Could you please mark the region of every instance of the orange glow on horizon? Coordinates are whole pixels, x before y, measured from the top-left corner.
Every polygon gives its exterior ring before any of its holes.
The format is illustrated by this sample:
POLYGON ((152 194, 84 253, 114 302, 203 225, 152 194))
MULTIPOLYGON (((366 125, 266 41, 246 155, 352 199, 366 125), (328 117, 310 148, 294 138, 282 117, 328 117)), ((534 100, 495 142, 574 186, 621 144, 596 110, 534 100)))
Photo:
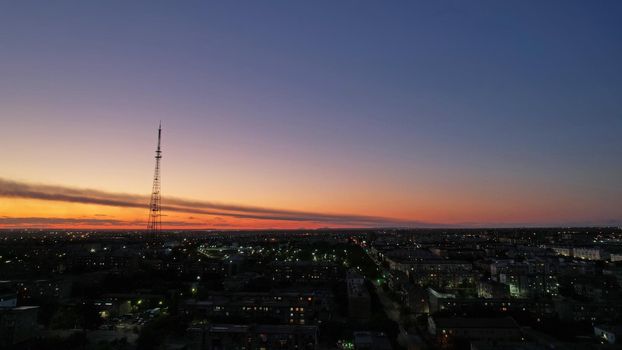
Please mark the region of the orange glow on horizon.
MULTIPOLYGON (((7 229, 32 228, 75 229, 146 229, 148 208, 123 208, 111 206, 15 198, 3 198, 0 202, 0 228, 7 229)), ((331 227, 336 228, 362 227, 364 226, 316 220, 277 220, 227 217, 216 215, 192 214, 163 211, 163 229, 225 229, 310 229, 331 227)), ((533 212, 521 212, 518 208, 513 212, 494 211, 489 208, 464 207, 442 208, 432 206, 426 210, 417 210, 416 222, 421 222, 420 227, 451 226, 479 226, 492 222, 502 225, 510 225, 527 220, 544 222, 552 216, 563 220, 564 211, 544 211, 539 215, 533 212)), ((398 220, 412 220, 412 217, 392 216, 398 220)), ((365 225, 369 227, 387 226, 391 225, 365 225)))

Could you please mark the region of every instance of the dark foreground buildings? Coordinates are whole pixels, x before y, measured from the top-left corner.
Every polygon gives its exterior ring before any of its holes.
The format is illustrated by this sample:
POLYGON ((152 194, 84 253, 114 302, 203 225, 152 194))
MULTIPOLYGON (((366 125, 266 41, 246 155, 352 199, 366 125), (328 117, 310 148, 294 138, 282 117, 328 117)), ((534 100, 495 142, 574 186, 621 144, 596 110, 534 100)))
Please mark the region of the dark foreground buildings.
POLYGON ((154 236, 141 232, 7 231, 0 233, 0 349, 308 349, 612 349, 622 346, 622 231, 618 228, 581 229, 425 230, 353 230, 270 232, 165 232, 154 236))

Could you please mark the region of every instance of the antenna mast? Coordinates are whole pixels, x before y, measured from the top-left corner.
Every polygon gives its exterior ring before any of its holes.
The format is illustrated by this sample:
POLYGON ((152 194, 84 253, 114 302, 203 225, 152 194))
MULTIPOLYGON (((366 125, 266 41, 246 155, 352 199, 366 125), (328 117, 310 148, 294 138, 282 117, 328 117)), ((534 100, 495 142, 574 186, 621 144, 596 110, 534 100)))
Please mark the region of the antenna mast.
POLYGON ((162 157, 162 153, 160 148, 161 140, 161 123, 160 121, 158 132, 158 140, 155 158, 156 161, 149 209, 149 220, 147 228, 149 233, 158 234, 161 232, 162 225, 161 220, 161 204, 160 181, 160 162, 162 157))

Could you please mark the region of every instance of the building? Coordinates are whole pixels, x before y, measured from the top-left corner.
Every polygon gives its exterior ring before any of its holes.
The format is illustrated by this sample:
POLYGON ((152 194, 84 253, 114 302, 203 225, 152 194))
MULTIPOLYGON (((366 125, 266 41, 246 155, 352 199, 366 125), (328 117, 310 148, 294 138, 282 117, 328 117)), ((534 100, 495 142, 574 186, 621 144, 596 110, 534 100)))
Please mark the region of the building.
POLYGON ((0 293, 0 308, 9 308, 16 307, 17 305, 17 294, 12 292, 3 292, 5 293, 0 293))
POLYGON ((477 285, 478 296, 482 298, 510 298, 510 290, 509 285, 501 283, 496 281, 490 280, 480 280, 477 285))
POLYGON ((442 303, 447 300, 451 300, 452 301, 456 299, 456 295, 449 293, 444 293, 437 291, 432 288, 428 288, 428 305, 429 313, 434 313, 445 308, 442 307, 442 303))
POLYGON ((610 256, 610 261, 613 262, 622 261, 622 253, 611 253, 610 256))
POLYGON ((365 279, 352 270, 347 273, 346 285, 347 283, 348 307, 348 313, 351 318, 358 319, 368 319, 371 315, 371 297, 365 285, 365 279))
POLYGON ((294 324, 306 325, 319 323, 330 319, 330 308, 331 300, 330 296, 319 291, 313 292, 300 292, 272 291, 270 292, 219 292, 211 293, 207 298, 200 300, 188 299, 185 304, 185 309, 197 315, 210 318, 242 320, 249 323, 265 323, 294 324))
POLYGON ((318 339, 318 328, 314 326, 288 325, 246 325, 224 324, 214 324, 206 326, 189 328, 188 332, 193 341, 190 349, 203 350, 242 349, 250 350, 273 349, 296 350, 313 350, 317 349, 318 339))
POLYGON ((336 263, 328 262, 296 261, 296 262, 275 261, 270 265, 271 271, 270 276, 273 281, 285 282, 296 282, 308 284, 311 283, 323 283, 335 281, 343 277, 343 272, 336 263))
POLYGON ((38 312, 39 306, 21 306, 19 307, 0 308, 0 348, 8 348, 13 345, 21 343, 33 338, 37 335, 38 326, 37 323, 38 312))
POLYGON ((609 254, 601 248, 595 247, 577 247, 573 249, 573 257, 586 260, 609 260, 609 254))
POLYGON ((582 301, 564 297, 559 297, 554 299, 554 307, 560 319, 567 321, 573 321, 577 322, 581 321, 596 322, 612 322, 622 315, 622 305, 603 300, 599 301, 582 301))
POLYGON ((353 332, 354 340, 354 349, 359 350, 392 350, 392 347, 388 337, 385 333, 380 332, 358 331, 353 332))
POLYGON ((452 317, 428 317, 428 330, 431 335, 436 336, 438 341, 443 344, 452 342, 454 339, 483 340, 513 340, 520 339, 521 333, 519 326, 514 319, 510 317, 496 318, 474 318, 452 317))
POLYGON ((568 257, 572 257, 573 255, 573 249, 572 247, 562 246, 553 246, 549 248, 555 253, 555 254, 568 257))
POLYGON ((44 302, 57 301, 66 299, 70 296, 73 283, 71 279, 67 278, 55 278, 51 279, 43 279, 33 280, 17 281, 15 282, 18 292, 18 297, 21 303, 30 304, 44 302))
POLYGON ((499 273, 499 282, 507 285, 511 296, 517 298, 525 298, 543 296, 556 296, 558 293, 559 285, 558 280, 556 275, 548 274, 530 274, 514 273, 499 273))
POLYGON ((428 288, 428 297, 429 313, 433 314, 440 311, 458 314, 476 314, 481 311, 494 312, 528 312, 537 315, 549 315, 555 312, 555 308, 552 302, 545 300, 541 300, 506 298, 458 298, 453 294, 436 292, 433 288, 428 288))

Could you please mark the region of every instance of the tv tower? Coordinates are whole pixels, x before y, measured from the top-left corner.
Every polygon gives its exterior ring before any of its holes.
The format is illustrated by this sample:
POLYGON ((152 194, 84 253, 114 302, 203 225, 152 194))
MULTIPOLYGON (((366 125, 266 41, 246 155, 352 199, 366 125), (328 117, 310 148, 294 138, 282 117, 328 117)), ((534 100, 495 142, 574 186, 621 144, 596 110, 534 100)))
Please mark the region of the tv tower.
POLYGON ((158 132, 158 140, 155 158, 156 161, 150 202, 149 209, 149 220, 147 228, 149 232, 157 234, 161 232, 162 223, 161 222, 161 204, 160 181, 160 162, 162 157, 162 153, 160 148, 161 138, 161 123, 160 121, 158 132))

